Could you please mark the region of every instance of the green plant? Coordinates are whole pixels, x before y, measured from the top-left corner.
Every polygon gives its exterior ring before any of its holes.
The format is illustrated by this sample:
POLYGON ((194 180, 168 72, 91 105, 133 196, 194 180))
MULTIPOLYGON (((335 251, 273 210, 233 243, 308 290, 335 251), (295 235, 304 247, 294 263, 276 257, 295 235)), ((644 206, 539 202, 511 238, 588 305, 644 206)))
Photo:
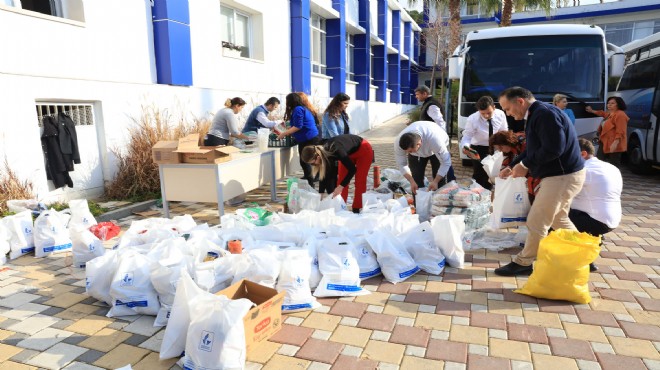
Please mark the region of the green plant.
POLYGON ((421 112, 421 108, 419 107, 417 107, 411 110, 406 114, 408 115, 409 122, 415 122, 420 120, 421 112))
POLYGON ((27 180, 21 180, 10 167, 7 159, 5 156, 4 165, 0 170, 0 216, 6 216, 14 213, 8 211, 6 203, 8 200, 23 199, 34 199, 35 195, 33 192, 33 184, 27 180))
MULTIPOLYGON (((96 217, 101 215, 108 211, 107 209, 102 207, 97 203, 88 199, 88 206, 90 211, 92 215, 96 217)), ((47 205, 48 209, 53 209, 57 211, 61 211, 69 208, 68 202, 55 202, 47 205)))

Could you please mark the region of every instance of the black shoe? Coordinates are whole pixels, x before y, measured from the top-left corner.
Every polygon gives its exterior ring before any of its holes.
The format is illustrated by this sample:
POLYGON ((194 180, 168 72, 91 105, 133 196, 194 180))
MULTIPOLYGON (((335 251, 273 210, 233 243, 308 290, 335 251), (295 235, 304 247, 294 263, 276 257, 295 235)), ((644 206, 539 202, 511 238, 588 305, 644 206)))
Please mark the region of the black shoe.
POLYGON ((361 209, 356 208, 352 208, 352 212, 355 214, 359 214, 361 210, 361 209))
POLYGON ((523 266, 518 264, 514 262, 512 262, 502 267, 498 268, 494 270, 495 274, 502 276, 530 275, 532 273, 533 269, 532 265, 528 266, 523 266))
POLYGON ((594 272, 598 271, 598 267, 593 264, 595 263, 590 263, 589 266, 589 270, 590 272, 594 272))

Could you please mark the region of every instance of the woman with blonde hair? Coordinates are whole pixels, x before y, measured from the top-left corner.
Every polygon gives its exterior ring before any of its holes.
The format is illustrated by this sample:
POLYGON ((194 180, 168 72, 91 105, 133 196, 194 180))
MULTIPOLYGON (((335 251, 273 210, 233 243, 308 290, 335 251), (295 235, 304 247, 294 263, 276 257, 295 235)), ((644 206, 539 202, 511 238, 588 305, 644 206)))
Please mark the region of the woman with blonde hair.
POLYGON ((368 141, 356 135, 347 134, 333 137, 329 139, 322 145, 307 146, 302 150, 301 160, 312 166, 312 172, 314 176, 318 175, 320 180, 319 193, 332 194, 333 198, 341 194, 342 198, 347 202, 348 194, 348 186, 352 178, 355 177, 354 192, 352 207, 354 213, 359 213, 363 206, 361 197, 366 190, 366 185, 369 169, 374 158, 374 153, 372 147, 368 141))
POLYGON ((241 97, 237 97, 225 100, 225 108, 220 109, 214 116, 210 129, 204 139, 204 145, 209 146, 228 145, 230 137, 234 137, 244 139, 249 139, 246 135, 242 134, 238 126, 238 122, 236 115, 241 112, 246 103, 241 97))
POLYGON ((574 126, 576 119, 576 118, 572 109, 568 108, 567 109, 568 103, 567 96, 563 94, 556 94, 553 98, 553 105, 557 106, 560 109, 566 114, 574 126))

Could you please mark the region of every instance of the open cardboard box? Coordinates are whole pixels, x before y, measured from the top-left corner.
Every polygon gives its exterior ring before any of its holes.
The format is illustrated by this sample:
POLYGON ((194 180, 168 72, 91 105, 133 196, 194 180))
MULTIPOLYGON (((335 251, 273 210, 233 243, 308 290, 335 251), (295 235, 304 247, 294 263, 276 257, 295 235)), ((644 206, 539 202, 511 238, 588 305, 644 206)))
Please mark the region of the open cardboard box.
POLYGON ((232 153, 236 153, 241 150, 233 146, 220 146, 216 147, 202 146, 198 146, 199 138, 199 134, 191 134, 179 139, 177 149, 173 152, 177 153, 181 153, 182 157, 183 163, 200 164, 216 164, 232 160, 232 153))
POLYGON ((248 352, 252 349, 258 346, 259 343, 269 338, 281 329, 282 325, 282 312, 281 308, 285 292, 278 292, 274 289, 243 279, 227 288, 216 293, 218 295, 224 295, 231 299, 236 299, 247 298, 258 306, 252 308, 243 318, 245 330, 246 344, 246 348, 248 352))
POLYGON ((181 154, 175 152, 178 147, 178 141, 159 141, 152 147, 152 158, 154 163, 159 164, 177 164, 182 162, 181 154))

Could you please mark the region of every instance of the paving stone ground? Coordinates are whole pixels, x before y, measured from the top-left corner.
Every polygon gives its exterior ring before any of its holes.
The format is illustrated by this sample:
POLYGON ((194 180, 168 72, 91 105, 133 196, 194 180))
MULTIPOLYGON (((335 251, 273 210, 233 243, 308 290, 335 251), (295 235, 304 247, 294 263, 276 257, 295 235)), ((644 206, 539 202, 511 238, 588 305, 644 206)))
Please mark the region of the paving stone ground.
MULTIPOLYGON (((590 275, 591 303, 584 305, 538 299, 513 293, 513 289, 524 285, 526 278, 494 276, 493 269, 509 262, 517 250, 497 252, 476 249, 468 252, 464 269, 447 268, 441 277, 419 273, 403 283, 392 285, 379 277, 363 282, 372 295, 335 299, 320 299, 323 306, 315 311, 285 315, 283 330, 248 354, 247 369, 581 369, 619 370, 660 369, 660 176, 636 176, 624 169, 623 220, 620 227, 607 235, 600 258, 595 263, 601 270, 590 275)), ((45 258, 22 257, 0 267, 0 369, 114 369, 130 364, 136 369, 179 369, 174 360, 157 361, 163 329, 153 327, 153 316, 106 317, 108 307, 85 294, 84 271, 71 267, 72 259, 69 254, 45 258)), ((400 117, 364 134, 374 146, 378 163, 382 168, 395 167, 392 155, 393 138, 405 125, 400 117)), ((172 205, 172 215, 192 214, 197 222, 218 223, 215 205, 181 202, 172 205)), ((248 194, 248 200, 263 204, 271 200, 265 187, 248 194)), ((458 177, 469 177, 471 171, 454 162, 458 177)), ((117 221, 124 227, 143 216, 135 215, 117 221)), ((278 182, 278 195, 284 199, 285 184, 278 182)))

